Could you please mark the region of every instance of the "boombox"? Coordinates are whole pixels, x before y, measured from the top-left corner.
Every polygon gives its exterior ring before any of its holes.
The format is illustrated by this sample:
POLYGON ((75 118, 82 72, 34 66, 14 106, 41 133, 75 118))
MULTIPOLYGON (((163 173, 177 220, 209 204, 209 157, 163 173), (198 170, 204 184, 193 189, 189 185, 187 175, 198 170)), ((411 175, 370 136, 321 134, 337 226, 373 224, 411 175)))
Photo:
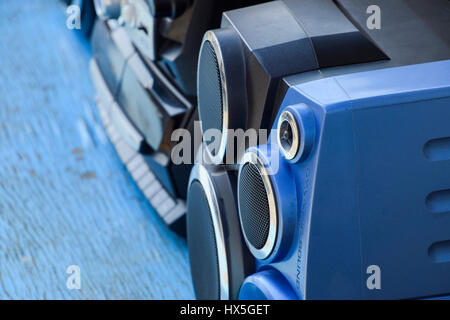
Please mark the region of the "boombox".
MULTIPOLYGON (((192 164, 174 164, 170 158, 173 145, 171 138, 172 132, 178 128, 184 128, 190 132, 194 131, 194 121, 198 118, 196 108, 196 81, 197 59, 202 37, 206 30, 219 26, 221 13, 226 10, 261 2, 253 0, 214 1, 206 0, 94 0, 96 11, 100 19, 95 25, 91 41, 94 55, 91 67, 92 78, 98 94, 97 105, 108 134, 116 149, 119 156, 142 192, 165 222, 180 234, 185 234, 185 202, 188 179, 192 164)), ((192 155, 196 148, 193 144, 192 155)))
POLYGON ((199 299, 385 299, 438 297, 450 294, 450 117, 450 2, 446 0, 421 1, 417 0, 282 0, 224 12, 220 29, 208 31, 203 38, 198 67, 198 106, 208 163, 197 163, 192 169, 188 186, 187 234, 192 274, 196 294, 199 299), (269 140, 250 146, 244 141, 234 143, 230 130, 270 130, 269 140), (231 148, 246 146, 244 154, 227 158, 231 148), (219 130, 221 136, 208 140, 208 130, 219 130))

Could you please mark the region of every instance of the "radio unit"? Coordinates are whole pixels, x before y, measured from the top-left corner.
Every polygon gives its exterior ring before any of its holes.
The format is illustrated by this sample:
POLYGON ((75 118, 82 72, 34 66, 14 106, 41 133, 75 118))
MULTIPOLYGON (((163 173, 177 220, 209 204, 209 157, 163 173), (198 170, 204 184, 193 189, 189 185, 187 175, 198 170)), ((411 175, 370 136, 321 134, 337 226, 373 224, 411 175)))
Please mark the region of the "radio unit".
MULTIPOLYGON (((176 128, 183 128, 193 133, 194 121, 198 118, 196 108, 196 69, 198 53, 204 32, 219 25, 222 11, 262 1, 242 0, 220 2, 205 0, 186 1, 130 0, 119 1, 111 0, 98 0, 94 2, 100 19, 96 24, 91 41, 94 54, 91 71, 98 95, 98 106, 111 140, 131 175, 143 193, 166 223, 180 234, 185 234, 185 202, 188 179, 192 164, 174 164, 170 158, 172 146, 171 135, 176 128)), ((192 146, 192 155, 197 147, 192 146)))

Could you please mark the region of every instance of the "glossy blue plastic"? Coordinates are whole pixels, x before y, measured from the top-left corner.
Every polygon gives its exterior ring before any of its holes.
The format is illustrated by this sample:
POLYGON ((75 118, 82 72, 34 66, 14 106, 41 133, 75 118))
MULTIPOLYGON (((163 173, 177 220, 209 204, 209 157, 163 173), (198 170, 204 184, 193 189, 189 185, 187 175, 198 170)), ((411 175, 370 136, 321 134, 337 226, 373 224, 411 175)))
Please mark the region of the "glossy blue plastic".
MULTIPOLYGON (((282 104, 279 115, 287 108, 309 108, 315 119, 314 142, 309 156, 291 161, 281 159, 280 168, 291 175, 279 181, 276 174, 272 177, 276 185, 296 185, 292 190, 297 200, 295 230, 291 241, 279 243, 276 250, 286 252, 281 258, 258 261, 261 271, 269 267, 279 271, 285 281, 290 284, 297 296, 306 299, 389 299, 418 298, 449 295, 450 286, 450 60, 343 75, 300 84, 289 89, 282 104), (372 274, 367 269, 373 265, 380 267, 380 290, 367 285, 372 274)), ((294 196, 285 192, 277 194, 277 205, 283 206, 285 196, 290 199, 294 196)), ((252 300, 251 291, 243 287, 242 296, 252 300)), ((301 118, 303 110, 299 109, 295 116, 301 118)), ((276 279, 269 283, 275 287, 276 279)))

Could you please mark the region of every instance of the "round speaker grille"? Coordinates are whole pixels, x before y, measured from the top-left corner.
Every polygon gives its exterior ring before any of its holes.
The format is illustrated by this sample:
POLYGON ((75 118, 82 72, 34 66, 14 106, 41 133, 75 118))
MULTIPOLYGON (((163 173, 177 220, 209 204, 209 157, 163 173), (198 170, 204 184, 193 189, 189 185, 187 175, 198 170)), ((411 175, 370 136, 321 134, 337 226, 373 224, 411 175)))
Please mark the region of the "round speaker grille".
POLYGON ((266 189, 261 175, 256 165, 252 163, 246 163, 242 168, 239 179, 239 211, 243 230, 248 242, 256 249, 262 249, 265 245, 269 236, 270 222, 270 209, 266 189))
MULTIPOLYGON (((214 49, 209 41, 205 41, 200 54, 198 75, 199 79, 198 84, 198 103, 200 119, 202 123, 202 128, 203 132, 209 129, 216 129, 222 131, 223 115, 223 108, 222 85, 218 61, 214 49)), ((216 150, 210 152, 215 155, 216 150)))
POLYGON ((217 254, 217 249, 213 223, 211 218, 210 207, 204 190, 201 184, 195 179, 191 185, 189 190, 187 223, 188 248, 189 252, 191 269, 195 292, 197 299, 205 300, 206 299, 220 299, 219 264, 217 254))

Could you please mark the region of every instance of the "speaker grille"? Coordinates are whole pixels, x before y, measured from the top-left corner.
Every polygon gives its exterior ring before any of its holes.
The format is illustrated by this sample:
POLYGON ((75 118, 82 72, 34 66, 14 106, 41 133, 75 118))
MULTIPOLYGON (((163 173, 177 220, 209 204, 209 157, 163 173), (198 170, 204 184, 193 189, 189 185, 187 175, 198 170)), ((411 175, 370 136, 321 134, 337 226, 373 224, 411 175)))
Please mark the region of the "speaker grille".
POLYGON ((270 212, 268 199, 266 189, 261 175, 257 167, 252 163, 246 163, 243 167, 239 179, 239 212, 244 233, 249 243, 258 250, 263 248, 267 241, 269 235, 270 221, 270 212))
MULTIPOLYGON (((200 54, 198 75, 199 79, 198 84, 198 104, 200 119, 202 122, 202 128, 204 132, 209 129, 218 129, 222 132, 223 110, 222 84, 217 57, 213 47, 209 41, 205 41, 200 54)), ((216 150, 211 154, 215 155, 216 150)))
POLYGON ((217 248, 213 224, 211 217, 210 209, 205 192, 201 184, 195 179, 191 185, 188 193, 187 216, 187 229, 188 247, 190 259, 191 271, 196 297, 201 300, 210 299, 220 299, 219 265, 217 254, 217 248))

